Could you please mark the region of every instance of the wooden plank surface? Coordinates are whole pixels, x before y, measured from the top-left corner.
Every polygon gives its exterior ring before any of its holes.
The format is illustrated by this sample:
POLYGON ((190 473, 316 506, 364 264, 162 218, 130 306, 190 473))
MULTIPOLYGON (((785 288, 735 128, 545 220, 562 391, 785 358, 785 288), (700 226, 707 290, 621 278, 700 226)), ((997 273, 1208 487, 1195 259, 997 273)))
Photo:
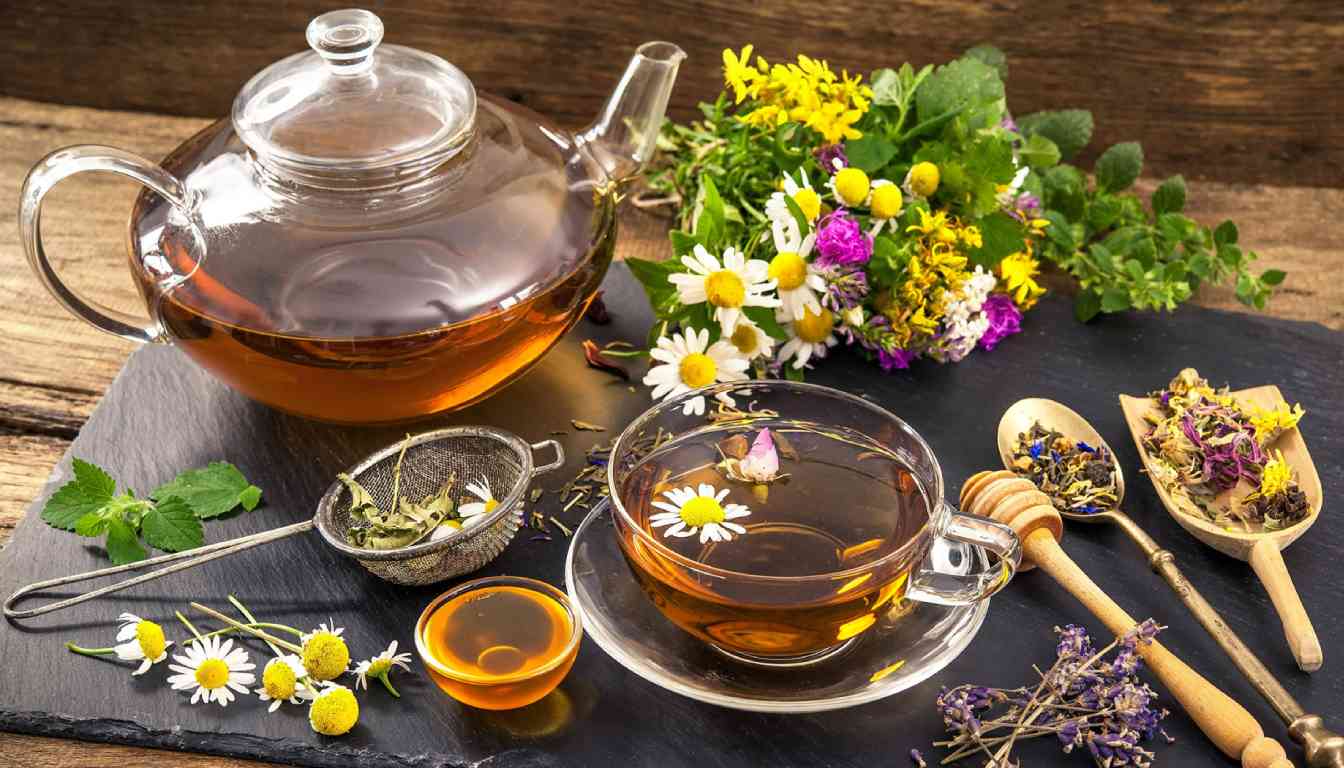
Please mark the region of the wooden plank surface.
MULTIPOLYGON (((13 226, 0 229, 0 338, 4 338, 0 372, 0 544, 40 487, 132 347, 80 323, 49 298, 28 270, 13 226)), ((1344 208, 1344 191, 1337 189, 1205 182, 1190 185, 1191 214, 1206 222, 1233 216, 1241 226, 1243 244, 1260 252, 1264 266, 1285 268, 1291 275, 1269 309, 1270 315, 1315 321, 1344 330, 1344 281, 1321 279, 1344 268, 1344 228, 1334 215, 1344 208)), ((14 211, 23 174, 43 153, 66 144, 93 142, 116 145, 154 158, 162 155, 209 121, 201 119, 98 110, 0 98, 0 209, 14 211)), ((44 227, 49 251, 73 286, 105 304, 133 310, 138 300, 124 265, 123 230, 134 187, 117 179, 87 176, 65 183, 51 198, 44 227)), ((0 735, 0 764, 21 759, 25 766, 70 765, 178 764, 179 755, 0 735)), ((619 253, 654 258, 666 253, 662 222, 654 216, 627 210, 619 253)), ((1199 304, 1238 308, 1228 290, 1201 290, 1199 304)), ((200 765, 226 764, 211 760, 200 765)))
MULTIPOLYGON (((1183 171, 1188 178, 1329 186, 1344 178, 1344 135, 1338 79, 1344 64, 1344 3, 1228 0, 1174 3, 1155 0, 1093 2, 942 0, 743 3, 721 0, 653 4, 639 0, 498 0, 488 3, 423 0, 414 3, 370 4, 385 21, 386 40, 438 53, 462 68, 480 88, 520 100, 568 126, 590 121, 636 44, 670 37, 691 54, 674 97, 675 114, 685 118, 698 100, 717 91, 721 49, 753 42, 768 59, 804 52, 857 72, 880 66, 945 61, 977 43, 994 42, 1010 55, 1009 105, 1017 113, 1079 105, 1095 111, 1099 146, 1141 138, 1154 176, 1183 171)), ((159 0, 46 0, 36 9, 0 14, 0 94, 100 107, 203 116, 226 115, 241 83, 271 62, 305 47, 303 32, 311 17, 335 6, 315 0, 163 3, 159 0)))

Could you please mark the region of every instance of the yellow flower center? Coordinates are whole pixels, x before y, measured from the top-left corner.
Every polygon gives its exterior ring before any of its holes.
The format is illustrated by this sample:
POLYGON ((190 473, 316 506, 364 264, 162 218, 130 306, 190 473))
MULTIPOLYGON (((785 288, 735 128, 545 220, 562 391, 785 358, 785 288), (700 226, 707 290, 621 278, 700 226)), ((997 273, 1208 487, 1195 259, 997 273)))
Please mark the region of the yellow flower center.
POLYGON ((333 736, 343 735, 352 729, 358 721, 359 713, 359 705, 354 695, 349 689, 342 687, 326 691, 312 703, 309 714, 310 724, 314 731, 322 735, 333 736))
POLYGON ((805 309, 803 318, 795 322, 794 328, 796 335, 805 342, 813 344, 824 342, 829 336, 834 326, 834 315, 830 310, 822 308, 819 314, 815 313, 810 307, 805 309))
POLYGON ((741 278, 731 270, 719 270, 708 275, 705 281, 705 288, 708 302, 715 307, 737 308, 743 305, 745 298, 745 286, 741 278))
POLYGON ((317 632, 302 646, 302 663, 309 676, 315 680, 321 681, 334 679, 346 671, 350 658, 347 646, 341 638, 329 632, 317 632))
POLYGON ((371 677, 379 677, 388 673, 392 665, 391 660, 384 658, 379 658, 372 661, 369 665, 366 674, 371 677))
POLYGON ((792 198, 808 221, 813 221, 819 216, 821 205, 821 199, 817 192, 811 188, 804 187, 798 190, 792 197, 792 198))
POLYGON ((1291 469, 1283 458, 1282 452, 1278 451, 1276 456, 1265 465, 1262 475, 1259 491, 1260 495, 1267 498, 1283 492, 1287 489, 1291 481, 1291 469))
POLYGON ((206 689, 217 689, 227 684, 229 676, 229 668, 223 660, 215 658, 210 658, 202 662, 195 671, 194 676, 199 685, 206 689))
POLYGON ((288 700, 296 694, 297 679, 295 673, 290 665, 279 659, 274 659, 268 663, 263 672, 263 687, 268 697, 274 700, 288 700))
POLYGON ((940 173, 938 168, 935 164, 926 161, 917 164, 911 168, 909 179, 909 185, 913 193, 921 197, 929 197, 937 191, 940 181, 940 173))
POLYGON ((778 287, 781 291, 788 291, 796 289, 803 285, 807 276, 807 266, 805 261, 797 252, 781 252, 771 260, 769 267, 769 276, 777 281, 778 287))
POLYGON ((865 172, 855 167, 848 167, 839 171, 835 177, 835 189, 838 195, 846 205, 855 206, 862 204, 866 199, 868 195, 870 184, 869 178, 865 172))
POLYGON ((719 523, 725 521, 725 510, 718 501, 711 497, 697 496, 686 502, 680 509, 680 519, 689 526, 700 527, 712 523, 719 523))
POLYGON ((755 355, 759 347, 757 335, 753 327, 741 322, 734 331, 730 339, 731 342, 744 356, 751 357, 755 355))
POLYGON ((492 498, 484 502, 484 513, 488 514, 494 510, 499 504, 499 501, 492 498))
POLYGON ((870 205, 872 216, 878 219, 889 219, 893 218, 901 213, 903 200, 900 189, 893 184, 885 184, 874 189, 870 205))
POLYGON ((714 382, 717 372, 717 366, 713 359, 703 353, 692 353, 684 357, 679 365, 679 373, 683 383, 693 388, 706 386, 714 382))
POLYGON ((141 620, 136 627, 136 637, 142 653, 146 659, 152 660, 157 659, 163 654, 166 648, 165 636, 161 627, 156 623, 146 620, 141 620))

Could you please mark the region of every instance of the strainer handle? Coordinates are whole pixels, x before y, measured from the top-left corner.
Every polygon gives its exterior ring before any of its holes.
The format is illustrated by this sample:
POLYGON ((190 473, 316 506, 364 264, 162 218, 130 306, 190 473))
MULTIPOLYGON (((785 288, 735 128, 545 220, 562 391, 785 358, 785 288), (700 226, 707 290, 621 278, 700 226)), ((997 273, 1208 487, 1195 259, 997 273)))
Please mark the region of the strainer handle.
POLYGON ((6 618, 13 620, 33 617, 70 607, 94 598, 122 590, 266 543, 310 530, 314 527, 314 521, 308 520, 303 522, 181 552, 163 555, 145 560, 37 582, 21 587, 10 595, 3 604, 3 612, 6 618), (15 610, 12 606, 29 594, 54 587, 140 569, 165 563, 174 564, 77 595, 73 597, 31 609, 15 610))
POLYGON ((555 452, 555 459, 550 463, 543 465, 535 465, 533 471, 533 475, 542 474, 552 471, 562 466, 565 462, 565 454, 563 449, 559 442, 553 439, 549 439, 537 443, 531 444, 531 448, 534 453, 544 448, 550 447, 555 452))

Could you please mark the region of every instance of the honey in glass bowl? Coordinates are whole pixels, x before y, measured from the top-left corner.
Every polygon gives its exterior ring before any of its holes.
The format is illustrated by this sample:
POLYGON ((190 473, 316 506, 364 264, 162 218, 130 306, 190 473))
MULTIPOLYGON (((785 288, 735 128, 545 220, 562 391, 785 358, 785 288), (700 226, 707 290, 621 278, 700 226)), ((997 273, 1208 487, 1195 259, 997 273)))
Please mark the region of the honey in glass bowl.
POLYGON ((435 683, 454 699, 479 709, 500 710, 519 708, 542 699, 562 681, 574 663, 582 633, 581 626, 564 593, 543 582, 525 578, 504 576, 472 580, 438 596, 423 612, 417 624, 415 639, 417 650, 435 683))

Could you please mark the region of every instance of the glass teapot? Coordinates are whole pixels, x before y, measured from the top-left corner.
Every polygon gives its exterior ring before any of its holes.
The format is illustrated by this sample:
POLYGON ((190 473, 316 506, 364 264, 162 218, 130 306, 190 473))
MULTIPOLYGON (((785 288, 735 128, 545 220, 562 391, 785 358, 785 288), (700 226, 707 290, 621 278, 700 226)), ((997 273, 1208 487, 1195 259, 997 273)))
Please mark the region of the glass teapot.
POLYGON ((249 397, 281 410, 334 423, 375 423, 400 421, 467 405, 489 395, 535 363, 583 314, 610 264, 616 235, 615 205, 620 184, 635 175, 651 155, 683 52, 671 43, 651 42, 639 47, 596 121, 576 134, 566 133, 519 105, 476 92, 464 73, 439 57, 402 46, 382 45, 382 22, 367 10, 341 10, 316 17, 306 31, 311 50, 289 56, 255 75, 236 96, 231 114, 185 142, 158 165, 113 147, 79 146, 58 150, 39 162, 27 176, 21 198, 20 229, 29 262, 51 293, 71 312, 105 331, 139 342, 175 343, 212 374, 249 397), (124 174, 145 185, 131 212, 128 243, 131 269, 149 310, 150 324, 83 299, 61 282, 41 244, 41 199, 55 184, 74 173, 97 170, 124 174))

